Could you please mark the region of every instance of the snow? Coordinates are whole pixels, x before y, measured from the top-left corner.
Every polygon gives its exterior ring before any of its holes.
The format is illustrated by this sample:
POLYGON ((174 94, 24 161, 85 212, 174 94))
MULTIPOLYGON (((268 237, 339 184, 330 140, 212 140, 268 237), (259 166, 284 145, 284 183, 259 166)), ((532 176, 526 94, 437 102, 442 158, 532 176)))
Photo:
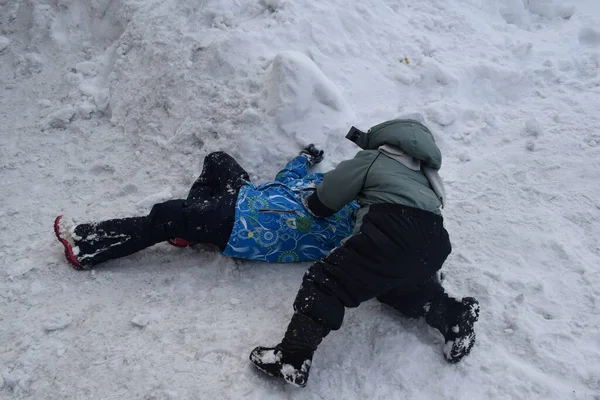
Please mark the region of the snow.
POLYGON ((0 53, 6 50, 6 49, 10 44, 10 40, 7 38, 3 36, 0 36, 0 53))
POLYGON ((10 399, 110 399, 280 398, 597 399, 600 392, 600 242, 600 3, 596 0, 434 0, 422 2, 385 0, 306 2, 283 0, 100 0, 0 1, 0 397, 10 399), (343 138, 351 124, 364 129, 402 113, 422 112, 444 154, 442 172, 448 196, 444 219, 454 247, 445 266, 445 286, 454 296, 474 296, 482 303, 473 353, 454 366, 443 360, 443 338, 422 321, 406 320, 373 300, 347 312, 342 330, 329 334, 315 355, 307 388, 298 389, 255 371, 247 357, 255 345, 276 345, 292 315, 292 302, 308 265, 268 265, 235 261, 209 251, 160 245, 89 272, 70 269, 51 228, 55 215, 66 214, 80 222, 147 213, 153 202, 183 196, 200 171, 204 155, 223 149, 239 160, 257 183, 269 179, 305 144, 313 142, 325 149, 325 159, 318 169, 325 171, 356 152, 356 146, 343 138))
POLYGON ((298 52, 288 52, 277 53, 270 68, 266 104, 267 115, 275 116, 277 126, 282 133, 296 140, 301 148, 311 143, 320 142, 323 135, 327 136, 332 128, 342 130, 348 120, 352 120, 354 116, 335 85, 330 81, 309 57, 298 52), (328 126, 324 129, 318 125, 327 120, 328 126))
POLYGON ((311 365, 311 360, 305 360, 302 364, 299 371, 293 365, 289 364, 283 364, 281 367, 281 372, 282 376, 286 379, 286 381, 297 387, 301 387, 300 385, 305 383, 304 375, 311 365))
POLYGON ((139 327, 145 327, 150 321, 148 316, 139 314, 140 315, 136 315, 131 321, 133 324, 139 327))
POLYGON ((72 322, 72 318, 67 314, 60 314, 50 317, 44 324, 44 329, 47 331, 52 331, 64 329, 69 326, 72 322))
POLYGON ((264 364, 271 364, 279 362, 281 359, 282 352, 275 352, 275 350, 263 350, 259 353, 260 357, 260 361, 264 364))

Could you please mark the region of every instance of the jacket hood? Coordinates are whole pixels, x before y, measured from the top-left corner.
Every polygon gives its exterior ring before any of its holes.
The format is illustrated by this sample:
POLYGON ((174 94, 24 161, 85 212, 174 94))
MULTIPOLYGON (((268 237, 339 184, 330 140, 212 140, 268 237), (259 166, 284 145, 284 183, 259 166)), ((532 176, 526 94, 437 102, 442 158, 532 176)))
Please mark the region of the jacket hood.
POLYGON ((421 161, 425 165, 435 170, 440 170, 442 159, 441 153, 430 130, 419 120, 410 118, 404 119, 393 119, 374 126, 366 132, 363 132, 354 127, 351 128, 346 137, 365 150, 374 150, 383 145, 389 145, 400 148, 407 154, 421 161))

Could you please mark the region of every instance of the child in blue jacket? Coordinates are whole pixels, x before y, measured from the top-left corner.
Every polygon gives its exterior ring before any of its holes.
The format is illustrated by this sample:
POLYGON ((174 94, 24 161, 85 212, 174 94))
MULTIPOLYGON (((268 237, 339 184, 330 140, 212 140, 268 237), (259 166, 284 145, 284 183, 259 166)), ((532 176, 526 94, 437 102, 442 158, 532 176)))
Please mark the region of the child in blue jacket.
POLYGON ((63 245, 67 260, 77 269, 88 269, 108 260, 126 256, 163 241, 179 246, 190 244, 207 244, 216 246, 227 256, 252 260, 283 263, 316 260, 324 257, 346 237, 350 235, 354 227, 354 211, 359 207, 355 201, 325 220, 312 217, 302 205, 302 198, 312 193, 322 180, 323 173, 308 173, 309 168, 323 159, 323 152, 310 145, 291 161, 276 175, 275 180, 258 186, 252 184, 246 171, 230 156, 223 152, 211 153, 205 157, 202 173, 193 185, 186 199, 171 200, 154 205, 148 216, 114 219, 92 223, 76 224, 70 219, 60 215, 55 219, 54 228, 57 238, 63 245))

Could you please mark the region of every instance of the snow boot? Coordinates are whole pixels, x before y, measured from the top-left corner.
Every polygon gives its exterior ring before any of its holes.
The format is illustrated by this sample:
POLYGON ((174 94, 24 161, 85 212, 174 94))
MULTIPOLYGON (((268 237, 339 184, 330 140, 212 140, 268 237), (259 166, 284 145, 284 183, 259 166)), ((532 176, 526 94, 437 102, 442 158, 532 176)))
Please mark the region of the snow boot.
POLYGON ((58 239, 64 247, 66 259, 75 269, 88 269, 100 263, 129 255, 164 240, 155 236, 149 228, 146 217, 138 217, 108 220, 96 223, 76 224, 72 219, 59 215, 54 221, 54 230, 58 239))
POLYGON ((64 248, 65 256, 68 262, 72 265, 74 269, 80 270, 84 269, 77 259, 77 255, 79 251, 78 247, 76 247, 73 237, 73 233, 75 225, 74 221, 61 215, 57 217, 54 222, 54 231, 57 238, 64 248))
POLYGON ((257 347, 250 353, 250 359, 257 368, 270 375, 276 377, 281 377, 287 382, 295 386, 300 387, 306 386, 312 361, 313 352, 307 349, 303 350, 289 350, 285 348, 280 344, 272 348, 264 347, 257 347))
POLYGON ((459 301, 444 294, 444 296, 438 304, 428 304, 428 308, 425 318, 427 323, 438 330, 443 334, 445 341, 443 348, 443 352, 448 362, 452 363, 456 363, 469 354, 475 344, 476 336, 474 329, 474 324, 478 319, 480 310, 478 301, 474 298, 470 297, 466 297, 459 301))
POLYGON ((294 313, 282 342, 274 347, 257 347, 250 353, 250 359, 257 368, 272 376, 281 377, 287 382, 298 387, 306 386, 314 352, 324 337, 329 333, 329 329, 314 321, 306 315, 294 313))
POLYGON ((476 336, 474 329, 474 325, 479 317, 479 304, 476 299, 470 297, 462 298, 460 311, 456 312, 453 317, 448 320, 448 329, 445 335, 445 344, 443 350, 447 360, 451 363, 457 363, 465 356, 469 354, 475 342, 476 336))

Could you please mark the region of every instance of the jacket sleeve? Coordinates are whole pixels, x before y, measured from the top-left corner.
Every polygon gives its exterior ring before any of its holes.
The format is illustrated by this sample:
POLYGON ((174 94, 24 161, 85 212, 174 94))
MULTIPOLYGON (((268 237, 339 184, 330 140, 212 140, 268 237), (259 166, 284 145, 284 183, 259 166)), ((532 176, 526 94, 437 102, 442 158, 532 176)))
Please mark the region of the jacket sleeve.
POLYGON ((356 157, 353 159, 341 162, 335 169, 328 172, 324 175, 323 182, 317 186, 317 190, 305 200, 305 206, 314 216, 326 218, 332 215, 356 198, 363 188, 368 171, 375 158, 371 157, 356 157))
POLYGON ((309 168, 312 164, 309 158, 302 155, 299 155, 287 163, 285 167, 280 171, 279 171, 275 177, 275 181, 277 181, 286 184, 293 180, 300 179, 304 178, 308 173, 309 168))

